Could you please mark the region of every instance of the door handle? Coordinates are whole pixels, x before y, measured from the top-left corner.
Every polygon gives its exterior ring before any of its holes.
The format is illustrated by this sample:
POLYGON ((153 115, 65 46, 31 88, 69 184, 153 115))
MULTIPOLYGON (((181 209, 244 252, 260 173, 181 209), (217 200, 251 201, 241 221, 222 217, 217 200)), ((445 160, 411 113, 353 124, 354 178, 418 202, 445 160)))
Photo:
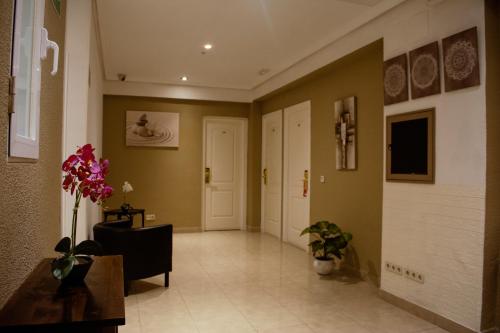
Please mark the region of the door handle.
POLYGON ((264 185, 267 185, 268 177, 268 173, 267 168, 264 168, 263 171, 263 181, 264 185))
POLYGON ((42 27, 41 32, 41 59, 46 59, 47 55, 47 49, 52 49, 54 53, 53 56, 53 64, 51 74, 53 76, 57 74, 58 68, 59 51, 59 47, 57 43, 48 39, 48 33, 46 29, 42 27))
POLYGON ((303 197, 307 197, 308 195, 308 184, 309 174, 308 170, 304 170, 303 188, 303 197))
POLYGON ((209 184, 211 181, 211 169, 208 167, 206 167, 205 170, 205 184, 209 184))

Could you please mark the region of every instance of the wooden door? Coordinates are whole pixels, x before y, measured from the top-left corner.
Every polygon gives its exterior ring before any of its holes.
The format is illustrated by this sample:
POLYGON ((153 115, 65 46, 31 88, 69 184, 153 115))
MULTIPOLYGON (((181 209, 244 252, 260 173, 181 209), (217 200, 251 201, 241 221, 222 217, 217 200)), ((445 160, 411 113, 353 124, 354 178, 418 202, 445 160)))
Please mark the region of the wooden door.
POLYGON ((223 230, 240 229, 244 221, 244 196, 246 153, 244 135, 246 123, 244 119, 205 118, 204 167, 204 202, 205 230, 223 230))
POLYGON ((300 237, 301 231, 310 224, 310 180, 311 176, 310 163, 310 102, 308 101, 289 107, 284 110, 284 208, 284 240, 306 250, 309 237, 300 237))
POLYGON ((282 110, 263 115, 262 124, 262 180, 261 219, 262 231, 277 237, 281 239, 282 227, 282 148, 283 143, 282 120, 282 110))

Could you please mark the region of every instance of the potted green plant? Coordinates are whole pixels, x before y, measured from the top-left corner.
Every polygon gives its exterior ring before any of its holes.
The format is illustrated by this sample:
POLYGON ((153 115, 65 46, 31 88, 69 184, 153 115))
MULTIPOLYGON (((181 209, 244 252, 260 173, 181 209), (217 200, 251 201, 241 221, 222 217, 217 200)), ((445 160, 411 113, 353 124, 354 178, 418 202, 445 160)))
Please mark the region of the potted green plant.
POLYGON ((327 275, 331 273, 335 267, 334 262, 334 258, 341 260, 348 244, 352 239, 352 234, 348 232, 344 232, 335 224, 328 221, 320 221, 304 229, 301 234, 302 235, 310 234, 312 239, 309 245, 315 258, 313 265, 316 272, 321 275, 327 275))
POLYGON ((62 186, 63 190, 69 192, 75 196, 75 201, 73 211, 71 237, 65 237, 61 239, 55 247, 55 251, 61 253, 60 257, 53 260, 52 265, 52 273, 55 278, 70 284, 82 283, 93 262, 91 255, 100 255, 102 252, 101 246, 96 242, 91 240, 84 240, 76 246, 76 235, 78 211, 80 202, 82 198, 89 198, 93 203, 101 204, 103 200, 111 196, 113 189, 105 183, 105 178, 108 172, 109 160, 104 160, 96 161, 93 151, 94 149, 91 144, 87 144, 78 148, 75 154, 70 155, 63 163, 62 170, 64 174, 62 186))

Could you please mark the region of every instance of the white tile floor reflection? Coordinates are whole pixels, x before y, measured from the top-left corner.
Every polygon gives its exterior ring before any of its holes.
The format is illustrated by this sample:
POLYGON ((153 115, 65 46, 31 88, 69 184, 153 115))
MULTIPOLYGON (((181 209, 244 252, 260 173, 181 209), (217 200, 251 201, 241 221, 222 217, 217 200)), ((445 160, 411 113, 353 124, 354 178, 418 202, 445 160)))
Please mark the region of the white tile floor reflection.
POLYGON ((138 332, 143 333, 169 332, 184 333, 196 332, 243 333, 247 332, 286 333, 322 332, 329 333, 407 333, 414 332, 437 333, 445 331, 381 300, 377 295, 377 289, 369 283, 352 279, 343 282, 341 278, 322 279, 312 271, 310 255, 296 248, 282 243, 273 237, 256 233, 230 231, 183 234, 174 234, 174 257, 169 289, 163 288, 163 276, 156 277, 132 283, 130 296, 126 298, 126 325, 119 328, 120 333, 138 332))

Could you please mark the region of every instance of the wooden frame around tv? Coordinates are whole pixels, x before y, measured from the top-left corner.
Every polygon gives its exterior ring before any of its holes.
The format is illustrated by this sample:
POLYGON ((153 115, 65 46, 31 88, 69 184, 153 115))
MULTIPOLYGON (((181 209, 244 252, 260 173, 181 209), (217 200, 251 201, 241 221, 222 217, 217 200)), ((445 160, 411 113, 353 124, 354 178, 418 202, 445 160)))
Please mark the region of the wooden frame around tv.
POLYGON ((435 179, 435 108, 421 110, 412 112, 393 115, 386 117, 386 181, 425 183, 434 183, 435 179), (392 141, 392 124, 398 122, 407 121, 427 118, 427 174, 410 174, 392 173, 391 163, 392 159, 391 149, 392 141))

